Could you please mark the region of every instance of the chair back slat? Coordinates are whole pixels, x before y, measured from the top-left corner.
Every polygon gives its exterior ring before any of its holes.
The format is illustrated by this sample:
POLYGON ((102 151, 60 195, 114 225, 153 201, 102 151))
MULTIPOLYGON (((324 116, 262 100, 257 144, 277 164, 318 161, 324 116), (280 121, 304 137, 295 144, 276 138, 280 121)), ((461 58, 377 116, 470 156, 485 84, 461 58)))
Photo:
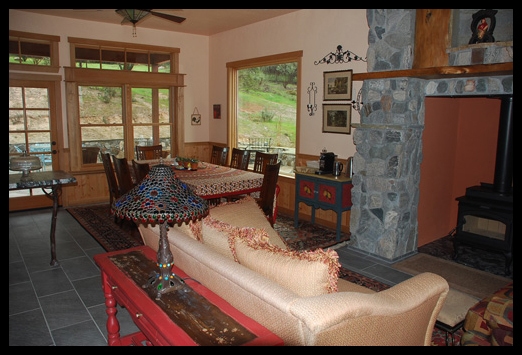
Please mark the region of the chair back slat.
POLYGON ((267 217, 267 218, 273 227, 274 221, 274 206, 279 172, 281 164, 281 160, 274 164, 267 164, 265 167, 264 175, 260 193, 260 197, 256 201, 267 217))
POLYGON ((123 195, 134 187, 134 185, 131 174, 129 165, 127 160, 125 157, 121 158, 117 158, 114 154, 112 157, 113 161, 116 178, 118 182, 120 196, 123 195))
POLYGON ((265 169, 266 164, 273 164, 277 163, 278 159, 278 154, 276 153, 271 153, 255 152, 254 164, 253 169, 254 172, 264 173, 265 169))
POLYGON ((141 163, 137 161, 134 159, 133 161, 132 159, 132 164, 134 171, 137 183, 141 182, 143 180, 150 170, 150 165, 147 163, 141 163))
POLYGON ((248 168, 250 158, 250 154, 248 150, 243 150, 235 147, 233 148, 232 149, 231 156, 231 160, 230 167, 233 168, 243 170, 247 170, 248 168))
POLYGON ((100 151, 100 147, 83 147, 82 150, 82 160, 84 164, 90 164, 97 163, 98 161, 98 156, 100 151))
POLYGON ((210 159, 210 163, 218 165, 225 166, 227 165, 228 153, 229 149, 228 147, 224 147, 213 145, 210 159))
POLYGON ((163 155, 162 146, 163 145, 160 144, 156 145, 148 146, 144 146, 136 145, 135 147, 136 159, 139 160, 143 160, 160 159, 163 155))
POLYGON ((108 153, 102 153, 101 155, 104 168, 108 184, 109 191, 110 197, 110 205, 112 206, 114 200, 118 199, 120 197, 118 184, 116 179, 115 172, 111 159, 111 155, 108 153))

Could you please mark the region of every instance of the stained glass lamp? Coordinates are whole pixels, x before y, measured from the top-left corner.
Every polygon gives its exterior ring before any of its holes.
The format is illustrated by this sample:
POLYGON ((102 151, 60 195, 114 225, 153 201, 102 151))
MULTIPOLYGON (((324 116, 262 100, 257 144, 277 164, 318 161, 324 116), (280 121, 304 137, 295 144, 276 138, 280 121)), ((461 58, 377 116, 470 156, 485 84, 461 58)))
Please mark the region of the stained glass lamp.
POLYGON ((151 167, 150 171, 140 183, 113 203, 111 210, 118 218, 132 220, 137 223, 148 224, 160 223, 160 236, 157 257, 157 264, 159 268, 159 272, 152 275, 147 284, 142 286, 156 293, 156 299, 160 299, 161 294, 178 289, 184 285, 183 281, 171 271, 174 261, 169 245, 167 235, 168 225, 187 223, 204 218, 210 211, 206 200, 198 196, 184 183, 177 178, 171 167, 163 164, 161 159, 160 164, 151 167))

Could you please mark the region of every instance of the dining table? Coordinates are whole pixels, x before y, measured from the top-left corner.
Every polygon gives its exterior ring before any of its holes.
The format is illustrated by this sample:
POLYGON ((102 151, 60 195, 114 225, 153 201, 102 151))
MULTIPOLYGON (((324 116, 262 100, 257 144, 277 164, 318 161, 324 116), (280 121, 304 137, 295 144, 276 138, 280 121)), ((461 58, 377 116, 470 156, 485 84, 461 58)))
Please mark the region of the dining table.
POLYGON ((195 170, 190 170, 175 164, 173 160, 165 159, 161 162, 157 159, 152 160, 137 160, 141 163, 147 162, 151 167, 162 163, 171 167, 178 178, 192 189, 195 194, 205 199, 215 199, 254 193, 260 191, 263 181, 263 174, 247 170, 243 170, 215 164, 200 161, 195 170))

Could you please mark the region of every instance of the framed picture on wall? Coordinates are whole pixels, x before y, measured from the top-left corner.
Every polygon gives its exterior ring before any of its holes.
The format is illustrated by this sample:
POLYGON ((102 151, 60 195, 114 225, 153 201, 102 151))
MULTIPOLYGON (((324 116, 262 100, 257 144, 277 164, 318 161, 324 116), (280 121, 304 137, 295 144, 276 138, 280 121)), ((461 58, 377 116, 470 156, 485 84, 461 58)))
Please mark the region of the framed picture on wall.
POLYGON ((213 107, 213 118, 216 119, 221 119, 221 105, 219 104, 214 104, 213 107))
POLYGON ((192 114, 191 117, 191 125, 201 125, 201 115, 199 114, 192 114))
POLYGON ((345 70, 343 71, 337 71, 325 72, 323 73, 324 79, 324 101, 333 100, 352 100, 352 78, 353 70, 345 70))
POLYGON ((351 104, 323 104, 323 126, 322 133, 332 133, 351 134, 351 110, 352 108, 351 104))

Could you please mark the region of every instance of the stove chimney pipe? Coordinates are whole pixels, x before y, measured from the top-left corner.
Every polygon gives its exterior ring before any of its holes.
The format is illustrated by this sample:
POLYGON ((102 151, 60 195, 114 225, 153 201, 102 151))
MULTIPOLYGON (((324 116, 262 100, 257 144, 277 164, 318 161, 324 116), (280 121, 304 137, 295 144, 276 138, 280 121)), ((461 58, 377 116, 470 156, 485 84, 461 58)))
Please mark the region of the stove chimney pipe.
POLYGON ((501 96, 501 103, 499 127, 497 145, 497 150, 495 168, 494 182, 493 187, 495 191, 503 195, 512 193, 513 161, 513 95, 501 96))

